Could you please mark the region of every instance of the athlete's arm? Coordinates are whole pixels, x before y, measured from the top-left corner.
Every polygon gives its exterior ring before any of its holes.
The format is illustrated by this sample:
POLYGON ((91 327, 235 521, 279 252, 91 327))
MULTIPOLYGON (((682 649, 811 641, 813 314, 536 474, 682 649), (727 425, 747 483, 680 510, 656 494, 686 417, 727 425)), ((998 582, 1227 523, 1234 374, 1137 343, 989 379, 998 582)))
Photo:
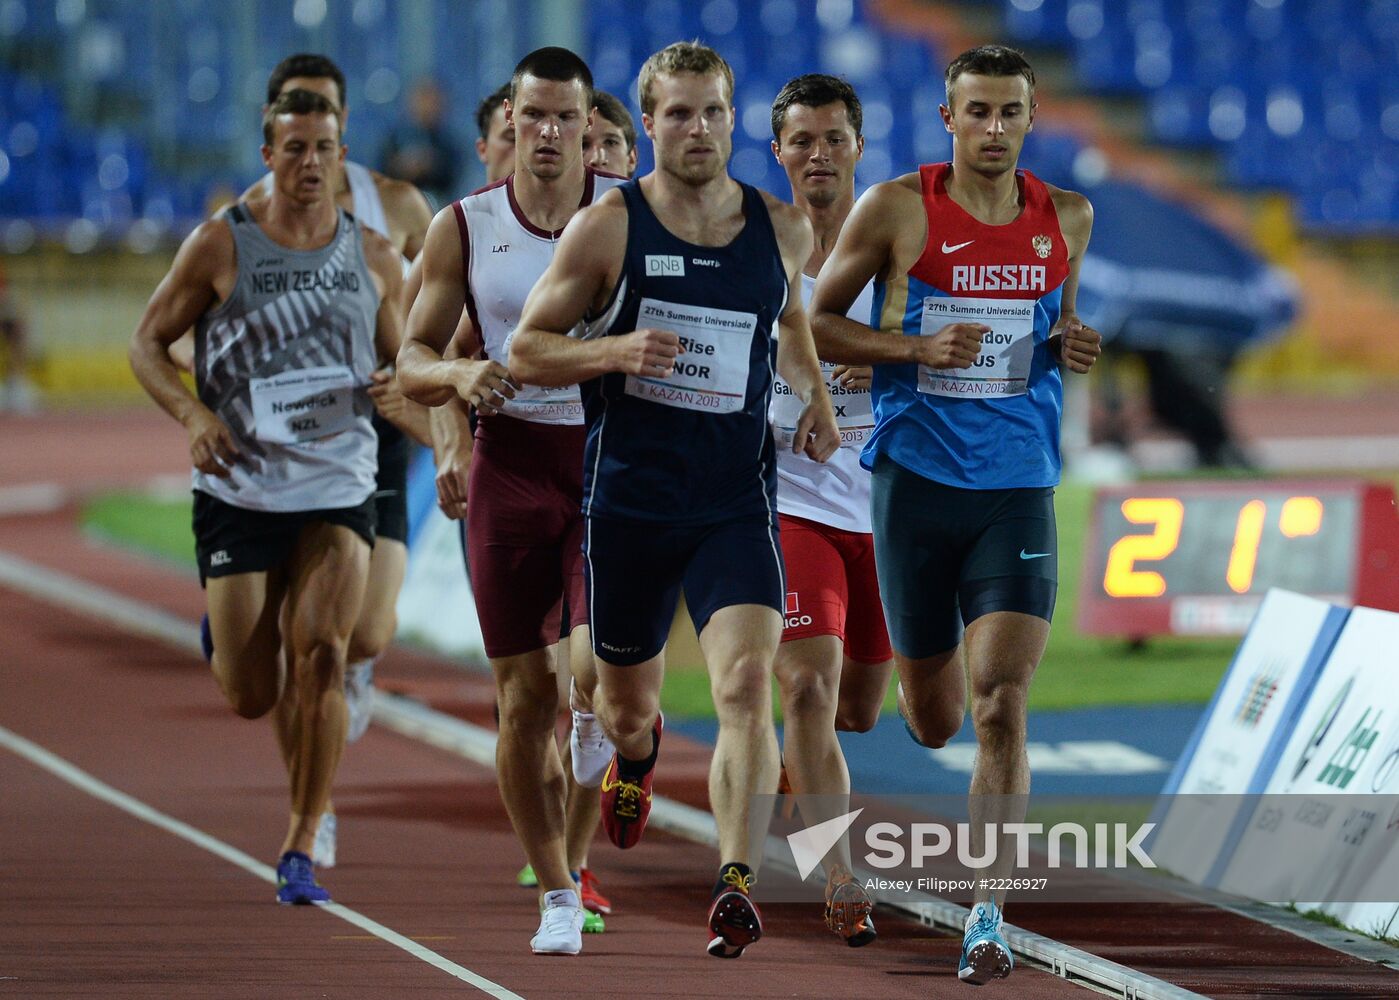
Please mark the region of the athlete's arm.
MULTIPOLYGON (((465 403, 456 398, 441 406, 427 408, 430 444, 434 452, 435 478, 439 508, 450 519, 459 519, 465 515, 468 475, 473 452, 473 441, 465 403)), ((456 331, 443 357, 448 360, 458 357, 477 358, 479 351, 479 336, 467 310, 463 308, 456 331)), ((402 314, 407 317, 422 287, 424 258, 420 253, 413 262, 403 283, 402 298, 402 314)))
POLYGON ((937 368, 969 368, 979 352, 981 338, 990 328, 980 324, 950 324, 931 337, 891 335, 850 318, 846 314, 864 288, 872 280, 886 281, 911 267, 920 256, 927 237, 926 217, 916 173, 872 187, 855 205, 831 254, 821 270, 811 302, 811 323, 818 355, 824 360, 848 364, 895 364, 918 363, 937 368))
POLYGON ((376 319, 376 349, 383 366, 374 372, 368 392, 377 411, 386 420, 420 443, 430 444, 430 431, 427 408, 405 397, 392 366, 401 345, 402 259, 393 242, 366 228, 363 232, 366 258, 380 296, 380 303, 376 319))
MULTIPOLYGON (((195 353, 194 332, 191 328, 169 345, 168 352, 171 359, 178 369, 190 374, 194 374, 195 353)), ((265 197, 268 191, 263 178, 251 186, 238 198, 239 202, 265 197)), ((230 206, 225 203, 216 210, 210 218, 218 218, 223 216, 230 206)))
POLYGON ((811 225, 805 213, 766 194, 765 199, 782 254, 788 280, 787 302, 779 321, 777 367, 783 378, 803 402, 803 408, 795 429, 792 447, 793 452, 804 452, 815 461, 825 462, 839 445, 839 431, 835 420, 833 407, 822 376, 805 311, 801 303, 801 267, 810 256, 813 240, 811 225))
POLYGON ((428 406, 440 406, 458 396, 487 413, 494 412, 496 402, 514 395, 509 372, 497 362, 464 358, 448 359, 443 356, 459 324, 465 302, 465 264, 459 228, 453 205, 437 213, 428 229, 423 254, 422 287, 411 308, 397 366, 401 386, 409 397, 428 406))
POLYGON ((187 389, 169 355, 169 349, 213 304, 231 294, 238 274, 232 232, 223 220, 212 220, 199 226, 183 243, 168 273, 154 292, 132 336, 129 352, 130 366, 141 385, 162 408, 184 426, 189 434, 191 458, 196 468, 208 474, 228 476, 228 467, 242 458, 234 438, 222 421, 187 389))
POLYGON ((527 383, 548 386, 566 386, 616 371, 666 378, 673 372, 674 359, 681 351, 678 334, 647 328, 623 335, 581 340, 567 335, 591 311, 601 311, 620 277, 627 243, 627 214, 622 197, 614 188, 595 205, 577 213, 567 226, 550 265, 529 294, 519 326, 512 337, 509 362, 511 371, 527 383))
POLYGON ((1051 187, 1051 193, 1069 254, 1070 271, 1063 285, 1060 317, 1049 339, 1049 346, 1053 355, 1072 371, 1082 374, 1089 371, 1101 352, 1101 335, 1080 321, 1076 312, 1076 296, 1081 265, 1091 234, 1093 215, 1091 203, 1081 194, 1051 187))
POLYGON ((401 299, 402 269, 398 252, 388 239, 371 230, 361 227, 364 253, 380 298, 376 319, 375 343, 380 362, 393 364, 402 345, 401 299))

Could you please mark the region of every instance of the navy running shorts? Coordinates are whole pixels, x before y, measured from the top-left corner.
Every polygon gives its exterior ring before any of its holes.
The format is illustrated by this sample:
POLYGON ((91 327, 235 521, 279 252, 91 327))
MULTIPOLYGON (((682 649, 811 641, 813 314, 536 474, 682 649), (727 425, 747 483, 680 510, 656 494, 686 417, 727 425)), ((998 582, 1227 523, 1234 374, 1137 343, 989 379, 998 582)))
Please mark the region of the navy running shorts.
POLYGON ((702 632, 714 613, 723 608, 749 604, 770 607, 780 614, 784 606, 785 585, 778 527, 775 518, 734 520, 709 525, 678 527, 662 523, 600 517, 587 517, 584 550, 592 644, 596 657, 614 666, 631 666, 658 656, 667 641, 682 588, 697 633, 702 632))
POLYGON ((953 650, 960 642, 964 626, 987 614, 1004 610, 1052 620, 1057 592, 1057 536, 1052 487, 972 490, 936 483, 901 466, 883 454, 877 459, 872 477, 872 519, 880 590, 893 647, 904 657, 918 659, 953 650))

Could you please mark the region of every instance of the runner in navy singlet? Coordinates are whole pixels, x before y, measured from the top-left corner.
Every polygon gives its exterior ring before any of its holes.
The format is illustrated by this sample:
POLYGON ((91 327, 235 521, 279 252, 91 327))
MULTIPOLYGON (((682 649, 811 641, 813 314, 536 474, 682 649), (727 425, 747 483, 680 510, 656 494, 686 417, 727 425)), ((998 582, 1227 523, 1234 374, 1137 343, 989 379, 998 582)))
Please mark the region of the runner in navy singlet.
MULTIPOLYGON (((1027 689, 1046 643, 1055 595, 1057 558, 1052 497, 1059 474, 1060 365, 1085 373, 1099 354, 1100 337, 1074 314, 1079 269, 1091 230, 1092 210, 1084 196, 1048 186, 1015 165, 1034 118, 1034 74, 1020 53, 999 45, 964 52, 948 66, 942 120, 953 137, 953 159, 874 187, 857 205, 818 281, 811 308, 823 359, 876 365, 873 388, 876 428, 861 460, 874 474, 872 512, 880 585, 902 686, 901 703, 911 734, 927 747, 943 747, 962 724, 969 675, 978 749, 971 787, 972 830, 1021 820, 1030 780, 1025 745, 1027 689), (876 280, 875 315, 870 326, 846 318, 850 304, 871 279, 876 280)), ((977 985, 1009 974, 1012 958, 999 929, 1001 893, 982 888, 968 920, 958 977, 977 985)), ((1013 842, 1002 833, 996 857, 1013 861, 1013 842)), ((992 867, 984 876, 1009 876, 1009 868, 992 867)))
POLYGON ((799 273, 813 245, 809 223, 798 210, 727 176, 734 120, 732 71, 717 53, 697 43, 677 43, 650 57, 639 75, 643 125, 655 148, 657 170, 603 198, 571 223, 552 264, 531 294, 511 351, 511 370, 526 381, 582 385, 588 433, 584 487, 588 589, 599 680, 596 709, 619 751, 603 779, 603 821, 614 844, 632 847, 645 825, 661 728, 659 701, 665 642, 682 586, 710 670, 720 728, 711 770, 710 795, 723 860, 709 913, 710 954, 734 958, 761 936, 761 921, 748 893, 758 859, 750 834, 768 827, 753 797, 776 787, 777 754, 769 704, 773 657, 780 636, 783 583, 775 510, 775 446, 766 420, 775 366, 804 403, 791 445, 820 461, 832 454, 839 436, 800 302, 799 273))

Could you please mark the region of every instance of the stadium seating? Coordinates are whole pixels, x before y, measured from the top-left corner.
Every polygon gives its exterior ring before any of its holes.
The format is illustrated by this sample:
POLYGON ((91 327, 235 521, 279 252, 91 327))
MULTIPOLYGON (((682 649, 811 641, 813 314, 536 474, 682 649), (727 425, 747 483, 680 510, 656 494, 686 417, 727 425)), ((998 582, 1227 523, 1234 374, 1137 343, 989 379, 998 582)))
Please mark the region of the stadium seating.
MULTIPOLYGON (((56 220, 82 216, 102 226, 200 216, 210 187, 240 187, 260 170, 254 121, 267 72, 279 56, 299 49, 332 52, 349 77, 347 141, 358 158, 373 162, 413 80, 430 74, 442 83, 461 139, 474 138, 474 104, 507 76, 544 8, 505 0, 294 0, 143 2, 132 0, 6 0, 0 7, 0 215, 56 220)), ((1347 233, 1392 230, 1399 222, 1399 3, 1387 0, 1000 0, 1009 39, 1029 46, 1063 48, 1085 90, 1140 97, 1154 138, 1163 144, 1217 149, 1228 180, 1245 188, 1281 189, 1295 196, 1305 225, 1347 233)), ((785 80, 814 68, 847 76, 866 102, 866 155, 858 176, 862 186, 949 153, 949 139, 936 119, 945 53, 881 27, 862 0, 590 0, 580 34, 599 85, 620 94, 637 114, 634 73, 646 55, 672 40, 698 37, 729 58, 738 77, 734 175, 782 192, 786 182, 769 152, 768 104, 785 80)), ((1049 179, 1083 183, 1081 148, 1071 137, 1035 132, 1024 163, 1049 179)))
POLYGON ((1399 5, 1391 0, 1227 0, 1002 0, 1008 32, 1020 44, 1067 48, 1080 83, 1091 91, 1142 96, 1155 139, 1167 144, 1218 149, 1228 179, 1244 189, 1279 189, 1296 196, 1301 221, 1310 229, 1346 233, 1393 231, 1399 224, 1399 5))

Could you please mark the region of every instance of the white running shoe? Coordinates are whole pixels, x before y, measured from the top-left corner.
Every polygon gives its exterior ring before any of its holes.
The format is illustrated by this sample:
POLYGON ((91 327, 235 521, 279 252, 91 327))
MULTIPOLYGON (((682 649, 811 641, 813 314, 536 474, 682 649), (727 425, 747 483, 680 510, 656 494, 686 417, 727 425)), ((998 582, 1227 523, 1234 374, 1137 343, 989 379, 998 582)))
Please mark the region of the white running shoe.
POLYGON ((335 867, 336 863, 337 835, 337 822, 335 814, 331 812, 324 812, 320 818, 312 851, 313 864, 318 868, 327 869, 335 867))
POLYGON ((348 665, 345 674, 345 694, 347 709, 347 722, 346 743, 353 742, 360 738, 367 729, 371 721, 375 690, 373 684, 374 659, 368 658, 348 665))
POLYGON ((576 892, 572 890, 555 890, 545 894, 539 929, 530 944, 533 954, 562 955, 575 955, 580 953, 582 946, 582 934, 585 916, 576 892))
POLYGON ((571 764, 574 777, 580 786, 587 788, 596 788, 600 786, 615 750, 595 715, 574 710, 572 714, 572 727, 570 735, 571 764))

